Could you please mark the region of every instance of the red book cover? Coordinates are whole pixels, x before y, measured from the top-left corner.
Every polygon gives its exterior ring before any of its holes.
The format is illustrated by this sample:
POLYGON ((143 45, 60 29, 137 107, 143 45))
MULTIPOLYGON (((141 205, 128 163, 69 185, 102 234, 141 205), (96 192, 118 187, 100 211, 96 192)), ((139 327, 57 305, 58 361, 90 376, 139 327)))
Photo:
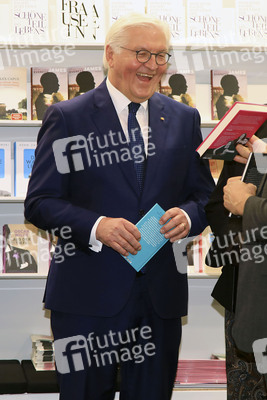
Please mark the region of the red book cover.
POLYGON ((233 160, 237 152, 235 148, 237 144, 246 144, 249 139, 254 135, 259 128, 267 119, 267 106, 265 105, 241 102, 235 102, 233 105, 197 149, 197 151, 202 158, 211 159, 233 160))

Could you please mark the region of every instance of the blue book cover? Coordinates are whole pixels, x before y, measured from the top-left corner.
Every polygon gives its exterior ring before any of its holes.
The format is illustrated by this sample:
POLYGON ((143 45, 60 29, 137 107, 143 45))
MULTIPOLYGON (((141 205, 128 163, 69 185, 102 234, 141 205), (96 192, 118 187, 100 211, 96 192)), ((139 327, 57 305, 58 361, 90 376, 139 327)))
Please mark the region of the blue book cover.
POLYGON ((12 188, 11 169, 11 142, 0 142, 0 196, 11 196, 12 188))
POLYGON ((136 225, 139 230, 141 234, 141 238, 140 242, 141 246, 141 250, 135 255, 130 254, 126 257, 124 257, 128 262, 138 273, 143 267, 154 255, 168 240, 159 232, 162 226, 159 222, 160 218, 164 215, 165 211, 156 203, 140 221, 136 225))
POLYGON ((29 180, 31 172, 35 157, 36 142, 21 142, 19 141, 14 143, 14 196, 20 197, 24 197, 26 194, 29 180))

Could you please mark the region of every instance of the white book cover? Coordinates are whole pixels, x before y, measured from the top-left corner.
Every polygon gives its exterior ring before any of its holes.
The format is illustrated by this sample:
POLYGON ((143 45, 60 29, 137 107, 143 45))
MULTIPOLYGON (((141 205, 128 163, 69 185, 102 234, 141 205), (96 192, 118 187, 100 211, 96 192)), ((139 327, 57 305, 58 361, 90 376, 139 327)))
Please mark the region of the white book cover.
POLYGON ((12 190, 12 178, 11 157, 11 142, 0 142, 0 196, 11 196, 12 190))
POLYGON ((67 68, 61 67, 42 68, 38 67, 31 67, 31 118, 34 120, 42 120, 46 110, 51 105, 68 99, 68 77, 67 68))
POLYGON ((0 69, 0 120, 27 120, 27 69, 23 67, 4 67, 0 69))
POLYGON ((147 3, 147 10, 146 10, 148 14, 157 16, 161 20, 167 22, 170 28, 171 32, 171 43, 174 44, 185 43, 185 29, 186 25, 185 14, 186 11, 185 6, 185 0, 164 0, 166 1, 158 0, 148 0, 147 3))
POLYGON ((11 38, 13 42, 17 43, 21 43, 30 45, 34 44, 44 44, 49 42, 49 32, 48 9, 48 0, 11 0, 11 21, 12 31, 11 38))
POLYGON ((267 0, 255 0, 251 1, 245 0, 236 0, 236 18, 237 36, 237 40, 240 45, 245 43, 250 45, 255 44, 258 46, 262 45, 266 46, 267 36, 267 31, 266 27, 267 19, 267 0))
POLYGON ((192 70, 178 70, 171 68, 169 68, 166 73, 163 77, 161 81, 160 90, 161 93, 166 95, 172 98, 177 101, 185 104, 192 107, 196 107, 196 85, 195 72, 192 70))
POLYGON ((6 2, 4 3, 0 2, 0 43, 7 45, 11 40, 12 29, 11 26, 11 18, 10 5, 6 2))
POLYGON ((211 44, 215 45, 226 44, 235 44, 235 3, 231 0, 227 1, 223 0, 187 0, 187 42, 190 44, 211 44))
POLYGON ((3 273, 8 274, 18 273, 21 274, 36 274, 45 276, 47 275, 50 263, 50 254, 49 247, 50 249, 49 234, 29 223, 17 224, 12 223, 3 225, 3 241, 2 245, 3 249, 3 273))
POLYGON ((28 142, 24 141, 22 142, 18 141, 14 143, 14 196, 19 197, 25 197, 27 191, 29 179, 31 174, 33 163, 34 163, 35 155, 36 142, 28 142))
POLYGON ((68 98, 71 99, 97 87, 103 80, 105 75, 104 74, 102 66, 85 66, 81 67, 72 67, 68 68, 68 98))
POLYGON ((57 24, 56 22, 57 40, 59 43, 82 44, 86 45, 99 44, 103 44, 105 40, 105 11, 104 0, 74 0, 56 0, 57 4, 57 24))
POLYGON ((108 0, 110 1, 106 1, 107 6, 106 7, 106 11, 108 14, 108 27, 110 26, 118 19, 122 16, 128 14, 132 12, 139 13, 145 13, 145 0, 129 0, 125 1, 121 0, 108 0))

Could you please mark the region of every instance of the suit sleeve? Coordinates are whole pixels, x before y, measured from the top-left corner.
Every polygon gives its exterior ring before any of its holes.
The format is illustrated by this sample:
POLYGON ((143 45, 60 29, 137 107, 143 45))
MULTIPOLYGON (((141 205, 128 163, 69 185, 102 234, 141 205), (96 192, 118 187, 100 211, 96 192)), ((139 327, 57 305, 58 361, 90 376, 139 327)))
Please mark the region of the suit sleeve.
POLYGON ((25 218, 34 225, 44 230, 56 230, 56 235, 60 237, 60 230, 64 227, 68 227, 71 231, 69 240, 78 246, 88 249, 90 234, 92 228, 99 215, 85 208, 75 205, 70 201, 69 184, 70 174, 63 174, 58 171, 55 160, 55 155, 53 149, 53 143, 57 140, 64 138, 68 135, 68 128, 63 115, 59 107, 55 106, 51 106, 45 115, 37 140, 37 146, 35 154, 35 160, 29 184, 25 202, 25 218))
POLYGON ((192 141, 190 145, 192 154, 188 154, 190 161, 186 177, 185 186, 183 187, 185 200, 178 206, 182 209, 189 215, 192 225, 191 224, 190 236, 198 235, 204 230, 207 225, 207 221, 204 208, 208 201, 210 195, 214 188, 214 182, 210 172, 208 161, 201 159, 196 151, 197 148, 202 141, 202 136, 200 128, 200 117, 198 111, 194 108, 194 114, 192 132, 192 141))
POLYGON ((266 241, 267 237, 267 198, 264 198, 256 196, 251 196, 246 202, 244 210, 243 219, 243 232, 247 232, 253 239, 254 235, 257 241, 266 241))

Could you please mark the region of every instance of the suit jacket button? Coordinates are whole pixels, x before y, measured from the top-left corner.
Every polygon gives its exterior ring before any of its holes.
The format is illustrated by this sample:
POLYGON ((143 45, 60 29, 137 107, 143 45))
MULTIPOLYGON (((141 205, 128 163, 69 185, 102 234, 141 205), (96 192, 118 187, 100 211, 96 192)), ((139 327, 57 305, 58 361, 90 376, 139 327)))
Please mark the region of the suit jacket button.
POLYGON ((145 214, 145 210, 141 209, 139 211, 139 216, 143 217, 145 214))

